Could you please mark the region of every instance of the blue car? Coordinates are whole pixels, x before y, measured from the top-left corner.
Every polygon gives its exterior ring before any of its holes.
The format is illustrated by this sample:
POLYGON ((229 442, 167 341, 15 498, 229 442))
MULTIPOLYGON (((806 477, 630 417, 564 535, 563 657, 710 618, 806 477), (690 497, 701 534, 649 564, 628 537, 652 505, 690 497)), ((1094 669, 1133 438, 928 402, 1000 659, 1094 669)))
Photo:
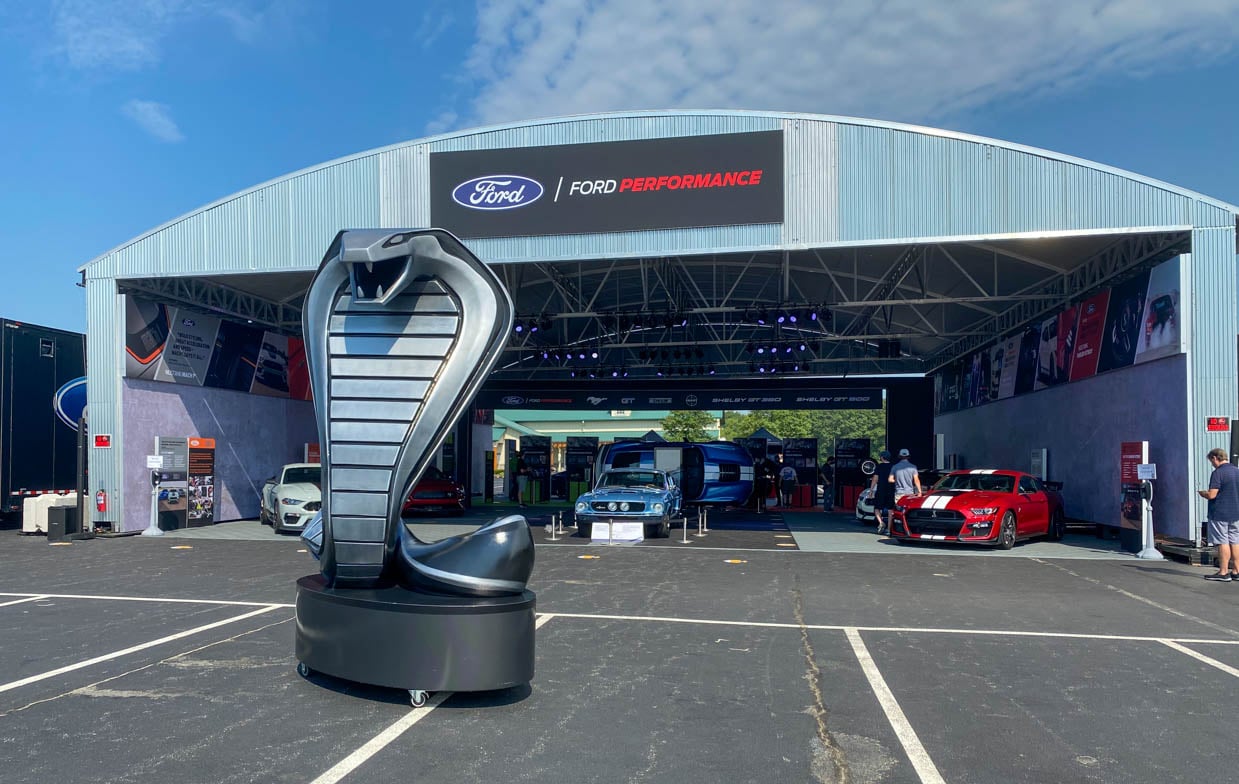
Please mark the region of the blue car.
POLYGON ((580 496, 575 503, 575 515, 578 529, 588 534, 594 522, 643 522, 645 537, 668 537, 671 517, 677 516, 682 505, 682 493, 675 474, 655 469, 625 468, 603 471, 593 490, 580 496))
POLYGON ((747 450, 732 441, 697 443, 680 442, 676 443, 622 442, 610 445, 602 460, 601 470, 637 468, 650 469, 657 467, 674 470, 684 503, 698 505, 736 505, 745 503, 753 491, 754 475, 753 461, 747 450))

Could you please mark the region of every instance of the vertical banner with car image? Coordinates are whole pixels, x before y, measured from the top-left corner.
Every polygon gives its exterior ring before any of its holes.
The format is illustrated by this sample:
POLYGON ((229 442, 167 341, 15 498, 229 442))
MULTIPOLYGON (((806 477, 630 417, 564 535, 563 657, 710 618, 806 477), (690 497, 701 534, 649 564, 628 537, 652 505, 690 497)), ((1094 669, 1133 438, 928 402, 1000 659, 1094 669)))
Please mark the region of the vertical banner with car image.
POLYGON ((162 530, 174 530, 187 527, 188 496, 189 439, 184 437, 158 436, 156 440, 156 453, 163 458, 162 467, 159 471, 160 479, 158 498, 158 527, 162 530))
POLYGON ((1145 272, 1112 288, 1103 338, 1101 356, 1098 363, 1098 373, 1133 365, 1142 325, 1141 321, 1148 289, 1149 273, 1145 272))
POLYGON ((289 337, 266 331, 262 337, 261 345, 255 365, 254 374, 249 391, 253 394, 257 394, 275 397, 289 397, 290 389, 288 368, 289 356, 289 337))
POLYGON ((1180 303, 1180 293, 1182 289, 1180 261, 1177 257, 1158 266, 1150 272, 1145 306, 1139 323, 1140 327, 1134 363, 1141 363, 1184 352, 1181 328, 1180 303))
POLYGON ((188 527, 212 525, 214 521, 215 439, 192 437, 188 441, 188 527))
POLYGON ((1110 293, 1108 288, 1083 301, 1079 307, 1078 326, 1076 336, 1076 344, 1070 376, 1072 382, 1092 377, 1097 371, 1104 336, 1110 293))

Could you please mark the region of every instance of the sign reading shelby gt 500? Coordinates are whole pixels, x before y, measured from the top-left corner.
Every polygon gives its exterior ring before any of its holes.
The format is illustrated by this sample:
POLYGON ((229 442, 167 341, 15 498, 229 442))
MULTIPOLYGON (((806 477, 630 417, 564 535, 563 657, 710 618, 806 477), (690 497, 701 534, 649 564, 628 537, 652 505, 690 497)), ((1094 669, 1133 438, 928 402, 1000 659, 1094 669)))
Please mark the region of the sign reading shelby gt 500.
POLYGON ((434 153, 430 156, 431 224, 445 228, 464 238, 549 235, 783 222, 784 215, 782 131, 757 132, 596 143, 434 153))

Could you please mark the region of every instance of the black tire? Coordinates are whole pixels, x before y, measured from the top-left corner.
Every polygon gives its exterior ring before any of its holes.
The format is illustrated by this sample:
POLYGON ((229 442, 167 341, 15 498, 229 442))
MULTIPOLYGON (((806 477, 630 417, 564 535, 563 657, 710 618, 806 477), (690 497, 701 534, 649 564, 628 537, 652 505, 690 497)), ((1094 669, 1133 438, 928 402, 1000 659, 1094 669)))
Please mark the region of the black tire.
POLYGON ((1051 516, 1047 533, 1047 538, 1049 541, 1058 542, 1064 539, 1066 525, 1065 518, 1060 510, 1055 510, 1051 516))
POLYGON ((1013 512, 1009 511, 1004 514, 1001 522, 997 548, 1003 550, 1011 550, 1014 546, 1016 538, 1016 520, 1013 512))

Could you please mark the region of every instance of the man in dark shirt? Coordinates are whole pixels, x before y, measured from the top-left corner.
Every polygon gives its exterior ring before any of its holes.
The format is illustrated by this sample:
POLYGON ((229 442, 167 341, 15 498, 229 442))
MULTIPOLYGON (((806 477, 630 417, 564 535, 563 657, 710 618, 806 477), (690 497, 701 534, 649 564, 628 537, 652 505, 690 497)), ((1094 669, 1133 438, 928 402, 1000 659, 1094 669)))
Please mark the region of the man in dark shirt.
POLYGON ((1208 490, 1198 490, 1200 497, 1208 499, 1208 526, 1210 543, 1217 546, 1219 571, 1205 578, 1210 580, 1227 582, 1239 579, 1239 468, 1230 463, 1226 452, 1219 447, 1208 452, 1207 458, 1213 469, 1208 490))
POLYGON ((888 532, 891 519, 891 513, 895 504, 894 485, 890 480, 891 471, 893 467, 890 461, 891 456, 889 451, 883 450, 879 456, 879 461, 869 487, 873 490, 873 502, 878 534, 883 534, 888 532))

